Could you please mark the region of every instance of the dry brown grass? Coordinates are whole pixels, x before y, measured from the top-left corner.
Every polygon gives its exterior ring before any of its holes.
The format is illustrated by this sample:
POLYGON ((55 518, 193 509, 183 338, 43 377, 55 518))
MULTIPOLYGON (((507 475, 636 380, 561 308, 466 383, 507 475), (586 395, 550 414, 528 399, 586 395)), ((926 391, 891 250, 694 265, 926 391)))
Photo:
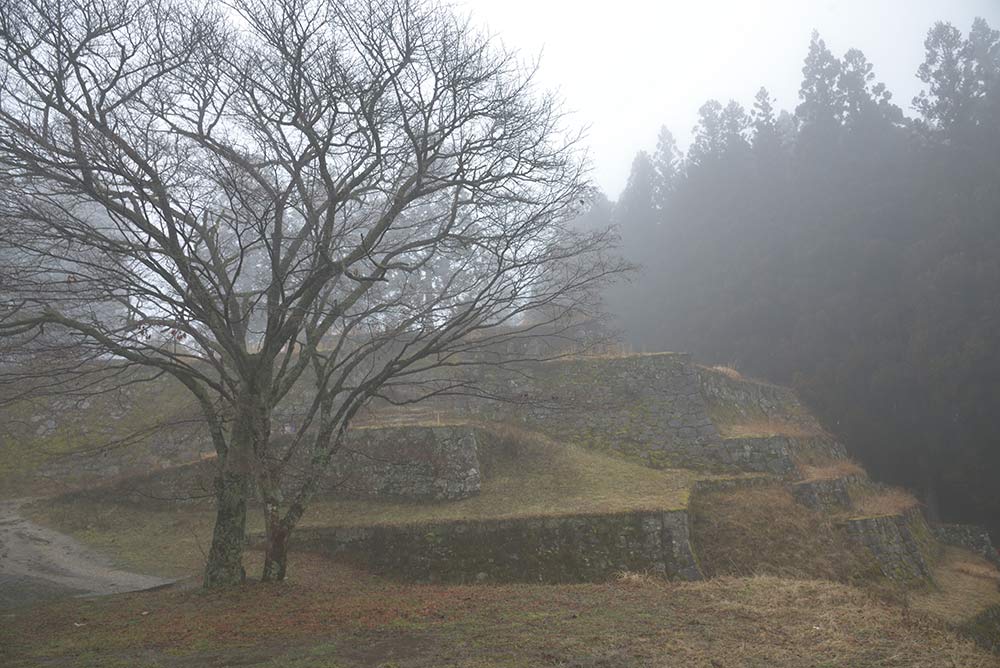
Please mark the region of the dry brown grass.
POLYGON ((772 418, 762 417, 752 418, 748 417, 733 423, 716 423, 723 438, 744 438, 778 436, 784 436, 792 438, 805 438, 823 435, 822 431, 816 426, 805 423, 780 420, 772 418))
POLYGON ((310 555, 294 555, 290 582, 249 585, 225 592, 158 591, 87 600, 74 599, 9 615, 0 626, 0 664, 10 668, 87 666, 91 668, 229 666, 268 668, 354 668, 377 666, 407 668, 485 668, 690 666, 696 668, 800 668, 804 666, 831 668, 893 667, 898 668, 997 668, 998 659, 955 635, 940 623, 877 600, 857 589, 828 582, 767 577, 725 578, 695 583, 667 583, 655 578, 580 585, 435 586, 398 584, 310 555))
POLYGON ((919 505, 918 500, 909 492, 901 488, 874 486, 853 499, 855 507, 854 515, 868 517, 890 515, 899 515, 919 505))
POLYGON ((649 573, 643 572, 627 571, 623 570, 616 573, 613 580, 619 585, 629 587, 640 587, 649 586, 654 579, 649 573))
POLYGON ((1000 573, 995 566, 981 557, 965 550, 948 547, 943 558, 934 569, 935 588, 917 592, 910 597, 910 604, 914 609, 956 625, 970 620, 987 607, 1000 604, 1000 573))
POLYGON ((727 365, 714 365, 709 368, 714 371, 718 372, 734 380, 743 380, 744 376, 738 371, 735 365, 731 364, 727 365))
POLYGON ((850 459, 842 459, 840 460, 833 460, 828 463, 821 465, 803 465, 799 466, 803 481, 831 480, 851 477, 853 476, 862 477, 866 476, 865 470, 856 462, 850 459))
POLYGON ((697 494, 692 499, 692 540, 703 571, 708 576, 734 575, 741 576, 766 574, 783 577, 818 578, 842 582, 866 582, 878 576, 877 567, 863 549, 852 543, 842 527, 837 526, 830 516, 811 510, 796 502, 786 486, 775 485, 738 490, 697 494))

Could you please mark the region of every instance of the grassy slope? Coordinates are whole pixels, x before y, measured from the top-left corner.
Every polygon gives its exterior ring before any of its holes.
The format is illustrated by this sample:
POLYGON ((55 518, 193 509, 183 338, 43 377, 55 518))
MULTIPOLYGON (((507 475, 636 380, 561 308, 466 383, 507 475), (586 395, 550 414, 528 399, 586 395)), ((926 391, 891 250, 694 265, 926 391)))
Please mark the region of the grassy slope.
MULTIPOLYGON (((722 578, 695 585, 673 585, 640 578, 609 585, 432 588, 389 583, 304 554, 293 554, 291 584, 258 586, 231 593, 159 592, 91 602, 71 601, 17 615, 0 629, 0 648, 9 647, 11 665, 31 665, 52 659, 53 665, 142 666, 266 665, 271 666, 537 666, 642 666, 647 665, 740 666, 996 666, 1000 663, 947 633, 940 619, 953 622, 946 612, 960 609, 964 620, 992 601, 993 584, 957 565, 939 569, 940 590, 918 592, 912 607, 927 614, 914 622, 899 608, 872 601, 862 591, 808 578, 858 582, 870 569, 863 556, 851 549, 829 518, 796 505, 785 489, 773 487, 710 494, 695 509, 694 541, 706 573, 722 578)), ((685 507, 695 472, 657 471, 581 448, 529 440, 517 451, 490 458, 482 496, 457 503, 319 500, 303 520, 305 525, 398 523, 685 507)), ((37 505, 32 514, 117 557, 121 564, 149 572, 183 576, 199 572, 213 521, 211 510, 126 507, 93 496, 84 503, 73 498, 37 505)), ((800 424, 755 421, 733 414, 723 430, 726 435, 805 435, 800 424)), ((251 553, 248 571, 258 572, 259 553, 251 553)), ((260 530, 256 515, 251 530, 260 530)))
POLYGON ((879 572, 876 565, 862 548, 853 543, 830 515, 811 510, 797 502, 785 486, 776 485, 764 487, 707 493, 696 497, 692 506, 692 542, 703 571, 708 577, 740 575, 769 575, 798 578, 820 578, 835 581, 869 584, 877 580, 879 572))
POLYGON ((613 456, 592 452, 580 447, 538 439, 521 441, 515 450, 498 459, 485 477, 480 495, 459 501, 432 503, 413 503, 384 500, 323 500, 317 503, 306 519, 307 525, 340 525, 405 524, 430 521, 468 519, 472 520, 596 513, 610 513, 634 510, 672 510, 686 507, 690 488, 695 480, 706 476, 687 470, 656 470, 613 456))
MULTIPOLYGON (((53 481, 45 474, 45 466, 72 453, 90 452, 103 449, 109 451, 109 462, 127 467, 137 456, 147 456, 158 426, 184 424, 198 413, 193 401, 179 384, 165 378, 154 381, 134 384, 121 391, 78 398, 51 398, 19 401, 2 407, 0 474, 0 496, 5 497, 50 493, 86 480, 70 474, 53 481)), ((185 434, 192 428, 185 426, 185 434)))
POLYGON ((949 547, 934 569, 935 587, 915 592, 911 595, 910 602, 914 609, 957 625, 967 622, 987 607, 1000 605, 1000 573, 992 564, 981 557, 965 550, 949 547))
MULTIPOLYGON (((686 507, 691 484, 705 475, 685 470, 654 470, 625 460, 539 439, 525 439, 512 450, 486 454, 489 474, 484 478, 481 495, 460 501, 415 503, 381 499, 363 500, 320 498, 310 505, 301 526, 366 526, 378 524, 403 524, 461 519, 469 520, 593 513, 610 513, 634 510, 671 510, 686 507)), ((115 504, 115 498, 90 492, 38 503, 26 510, 34 520, 68 533, 110 555, 123 566, 161 575, 178 576, 195 572, 201 563, 210 538, 213 515, 209 509, 194 507, 170 508, 158 503, 147 506, 115 504)), ((252 513, 250 531, 262 531, 259 513, 252 513)))
POLYGON ((638 577, 601 585, 543 586, 420 586, 395 584, 315 557, 304 559, 289 583, 249 586, 233 591, 209 594, 198 590, 152 592, 91 600, 70 600, 25 611, 6 619, 0 630, 0 664, 14 668, 40 665, 109 668, 244 666, 303 668, 374 666, 401 668, 461 666, 469 668, 558 666, 634 668, 644 666, 798 668, 804 666, 854 668, 862 666, 996 668, 1000 661, 931 621, 907 618, 903 610, 883 604, 858 590, 832 583, 759 577, 676 584, 638 577))

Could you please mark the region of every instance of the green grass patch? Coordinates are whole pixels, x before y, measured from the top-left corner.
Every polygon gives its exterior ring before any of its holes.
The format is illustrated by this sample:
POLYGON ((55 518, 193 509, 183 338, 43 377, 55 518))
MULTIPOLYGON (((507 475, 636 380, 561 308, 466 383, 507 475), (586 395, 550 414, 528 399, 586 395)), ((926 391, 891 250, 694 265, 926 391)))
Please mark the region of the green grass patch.
POLYGON ((95 473, 70 466, 62 467, 54 481, 44 469, 75 453, 107 452, 105 466, 127 469, 153 460, 152 449, 171 429, 183 429, 185 435, 195 428, 190 421, 199 419, 193 399, 181 385, 164 377, 153 381, 133 384, 119 391, 80 397, 67 396, 20 400, 2 407, 2 450, 0 454, 0 487, 5 497, 36 495, 69 485, 98 478, 95 473))
POLYGON ((613 513, 641 510, 671 510, 685 508, 692 483, 705 474, 683 469, 655 470, 615 456, 592 451, 579 446, 557 443, 540 437, 519 435, 513 438, 505 437, 502 452, 481 452, 485 473, 481 493, 477 496, 457 501, 413 502, 386 500, 318 499, 303 519, 303 525, 322 526, 352 526, 395 525, 454 520, 481 520, 528 517, 613 513))
POLYGON ((165 577, 185 577, 198 573, 203 566, 210 542, 214 518, 213 510, 186 507, 173 509, 155 509, 91 499, 82 500, 71 496, 37 502, 22 508, 21 512, 34 521, 69 534, 89 547, 112 558, 118 567, 165 577))

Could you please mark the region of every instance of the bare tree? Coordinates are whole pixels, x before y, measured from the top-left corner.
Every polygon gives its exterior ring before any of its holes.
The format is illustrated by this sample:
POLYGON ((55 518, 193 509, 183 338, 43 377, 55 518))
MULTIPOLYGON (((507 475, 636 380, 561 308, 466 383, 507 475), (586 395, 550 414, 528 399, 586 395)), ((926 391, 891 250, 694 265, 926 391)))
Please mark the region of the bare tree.
POLYGON ((532 70, 433 0, 240 0, 199 4, 182 0, 0 0, 0 170, 13 196, 0 198, 6 268, 0 298, 0 331, 10 342, 59 336, 105 372, 133 366, 177 378, 196 398, 218 454, 217 517, 204 580, 208 586, 241 582, 247 504, 255 488, 263 499, 267 531, 265 580, 285 577, 288 540, 358 408, 397 385, 409 384, 408 400, 468 389, 456 367, 505 361, 496 343, 553 330, 593 307, 593 294, 624 267, 607 253, 613 240, 608 232, 577 234, 565 225, 589 195, 578 136, 567 133, 556 101, 534 89, 532 70), (303 383, 311 387, 292 438, 271 438, 273 410, 303 383))

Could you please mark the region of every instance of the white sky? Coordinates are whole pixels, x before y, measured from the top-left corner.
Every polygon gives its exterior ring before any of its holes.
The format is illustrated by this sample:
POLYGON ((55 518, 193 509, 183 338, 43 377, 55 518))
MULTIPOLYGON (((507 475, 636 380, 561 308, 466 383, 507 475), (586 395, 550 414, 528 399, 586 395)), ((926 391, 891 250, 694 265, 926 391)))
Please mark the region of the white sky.
POLYGON ((738 100, 749 108, 760 85, 766 86, 781 109, 794 109, 811 30, 817 29, 835 55, 840 56, 850 47, 860 48, 874 65, 876 76, 892 90, 895 102, 907 112, 920 84, 914 74, 923 57, 923 39, 935 20, 949 20, 966 34, 975 16, 984 16, 994 29, 1000 29, 1000 0, 604 0, 454 0, 459 11, 469 11, 477 21, 525 56, 541 55, 540 84, 561 93, 578 126, 587 127, 594 181, 614 200, 624 185, 635 151, 654 148, 659 127, 665 124, 686 148, 699 106, 709 98, 738 100))

